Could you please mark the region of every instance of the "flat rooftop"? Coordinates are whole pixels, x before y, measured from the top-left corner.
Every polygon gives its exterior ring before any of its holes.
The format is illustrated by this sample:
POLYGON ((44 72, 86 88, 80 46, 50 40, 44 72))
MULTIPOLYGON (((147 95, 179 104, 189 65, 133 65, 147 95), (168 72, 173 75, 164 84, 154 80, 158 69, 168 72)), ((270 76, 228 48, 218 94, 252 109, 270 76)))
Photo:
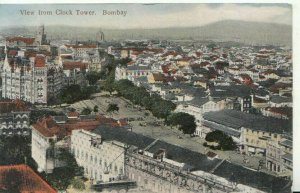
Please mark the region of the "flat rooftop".
MULTIPOLYGON (((214 169, 222 160, 217 158, 210 161, 205 154, 198 153, 185 148, 162 141, 158 140, 150 147, 147 151, 154 153, 162 149, 166 150, 166 158, 182 163, 189 164, 187 165, 191 166, 193 171, 200 170, 206 172, 213 170, 212 174, 225 178, 225 179, 237 182, 237 183, 247 185, 267 192, 278 193, 290 192, 290 188, 291 184, 289 184, 290 181, 284 178, 280 177, 276 177, 265 173, 252 170, 236 164, 225 161, 220 165, 214 171, 214 169)), ((155 139, 120 128, 104 126, 100 126, 92 132, 102 135, 100 136, 105 140, 116 140, 126 144, 135 146, 140 149, 144 149, 153 142, 155 141, 155 139)))

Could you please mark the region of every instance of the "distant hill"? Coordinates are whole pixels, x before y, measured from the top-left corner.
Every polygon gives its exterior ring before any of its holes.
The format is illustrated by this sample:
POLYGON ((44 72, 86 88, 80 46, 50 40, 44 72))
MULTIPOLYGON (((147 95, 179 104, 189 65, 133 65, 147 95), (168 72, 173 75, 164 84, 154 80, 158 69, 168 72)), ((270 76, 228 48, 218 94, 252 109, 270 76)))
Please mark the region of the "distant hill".
MULTIPOLYGON (((198 27, 179 27, 167 28, 145 29, 102 29, 107 40, 116 39, 116 40, 123 39, 168 39, 172 40, 177 39, 204 40, 225 41, 233 41, 250 44, 264 44, 285 45, 292 46, 292 26, 288 25, 271 23, 251 22, 229 20, 225 20, 198 27)), ((47 36, 52 39, 61 39, 96 40, 96 34, 101 27, 86 27, 64 26, 45 26, 47 36)), ((37 27, 19 27, 15 28, 2 29, 1 31, 3 35, 12 34, 34 34, 37 27)))

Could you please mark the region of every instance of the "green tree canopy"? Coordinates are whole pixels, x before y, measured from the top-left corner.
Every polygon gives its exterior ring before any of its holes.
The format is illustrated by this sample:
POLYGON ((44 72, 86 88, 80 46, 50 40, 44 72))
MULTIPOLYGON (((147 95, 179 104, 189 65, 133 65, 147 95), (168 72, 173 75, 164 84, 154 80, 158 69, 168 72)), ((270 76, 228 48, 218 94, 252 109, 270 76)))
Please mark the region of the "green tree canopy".
POLYGON ((88 107, 84 108, 81 112, 81 114, 86 115, 87 115, 91 114, 92 110, 89 108, 88 107))
POLYGON ((106 112, 110 112, 119 111, 119 108, 117 104, 111 103, 113 104, 109 104, 107 109, 106 112))
POLYGON ((187 113, 181 112, 177 112, 179 113, 173 113, 169 116, 168 117, 166 122, 168 125, 177 126, 178 126, 178 129, 182 131, 185 134, 193 134, 195 131, 196 127, 195 118, 194 116, 187 113))
POLYGON ((218 130, 216 130, 211 132, 206 135, 205 140, 209 142, 215 142, 219 144, 217 148, 223 150, 234 150, 236 148, 236 144, 233 140, 231 136, 229 136, 223 132, 218 130))

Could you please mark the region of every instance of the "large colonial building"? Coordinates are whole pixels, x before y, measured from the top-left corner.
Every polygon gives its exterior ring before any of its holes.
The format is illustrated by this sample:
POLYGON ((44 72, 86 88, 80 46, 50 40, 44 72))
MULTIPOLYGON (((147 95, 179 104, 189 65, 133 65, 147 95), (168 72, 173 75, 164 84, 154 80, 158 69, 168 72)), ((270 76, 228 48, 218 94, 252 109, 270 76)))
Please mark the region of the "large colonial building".
POLYGON ((125 157, 124 153, 126 145, 117 141, 113 141, 107 140, 102 139, 100 135, 84 130, 73 130, 71 137, 71 149, 75 157, 78 164, 83 167, 85 172, 85 176, 91 179, 95 180, 95 182, 100 181, 107 182, 115 180, 124 178, 124 163, 125 157))
POLYGON ((198 192, 211 193, 239 192, 240 193, 286 192, 290 192, 289 181, 281 177, 277 177, 260 172, 248 169, 225 160, 221 160, 217 158, 209 159, 206 155, 199 153, 174 145, 120 128, 114 127, 99 127, 91 132, 80 130, 73 131, 71 138, 72 149, 78 163, 85 168, 86 176, 95 180, 93 187, 103 188, 115 185, 122 182, 134 182, 143 189, 150 190, 151 192, 194 193, 198 192), (242 177, 247 174, 253 177, 249 179, 242 177))
POLYGON ((69 150, 70 146, 70 136, 73 130, 77 130, 82 129, 89 131, 94 130, 98 126, 103 124, 118 125, 117 121, 100 115, 96 116, 86 116, 80 115, 76 112, 70 112, 66 114, 68 115, 60 116, 46 117, 39 119, 36 123, 32 125, 32 157, 36 162, 38 166, 38 171, 44 171, 47 173, 52 173, 53 169, 60 166, 65 163, 60 162, 57 157, 60 153, 59 149, 62 148, 69 150))
POLYGON ((7 53, 7 49, 5 49, 6 56, 1 74, 2 82, 2 97, 10 99, 20 99, 32 103, 43 104, 47 104, 48 95, 52 95, 56 94, 61 89, 62 83, 63 71, 59 69, 62 68, 47 61, 47 56, 41 54, 37 54, 33 57, 25 58, 27 57, 17 56, 8 58, 7 53))

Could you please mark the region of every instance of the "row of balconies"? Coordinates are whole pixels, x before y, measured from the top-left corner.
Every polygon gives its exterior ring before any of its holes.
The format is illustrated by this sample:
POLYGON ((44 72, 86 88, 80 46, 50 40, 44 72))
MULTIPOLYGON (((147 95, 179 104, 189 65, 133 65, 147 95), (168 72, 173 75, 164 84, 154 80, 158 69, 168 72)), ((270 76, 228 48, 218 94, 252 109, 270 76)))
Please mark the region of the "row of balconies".
POLYGON ((212 185, 218 188, 219 189, 226 190, 234 190, 233 186, 217 181, 215 178, 211 179, 206 178, 201 176, 197 176, 186 171, 181 170, 180 168, 164 162, 160 162, 156 160, 151 159, 141 155, 129 154, 131 155, 127 155, 126 160, 126 165, 142 171, 147 173, 151 175, 176 184, 180 186, 183 186, 190 190, 191 187, 195 187, 195 183, 202 183, 212 185))

